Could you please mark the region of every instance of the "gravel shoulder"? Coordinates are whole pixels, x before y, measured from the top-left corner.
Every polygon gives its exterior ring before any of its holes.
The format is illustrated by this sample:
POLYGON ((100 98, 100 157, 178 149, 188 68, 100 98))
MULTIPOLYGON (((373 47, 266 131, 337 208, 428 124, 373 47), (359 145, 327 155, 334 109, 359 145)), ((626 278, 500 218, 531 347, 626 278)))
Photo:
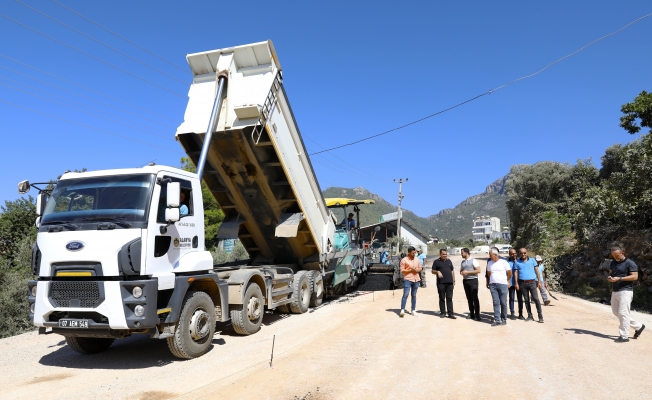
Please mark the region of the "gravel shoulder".
MULTIPOLYGON (((418 291, 419 317, 398 317, 401 293, 391 291, 352 295, 329 302, 303 315, 267 314, 261 332, 247 337, 237 336, 228 325, 221 325, 209 353, 199 359, 180 361, 171 356, 164 341, 152 340, 140 335, 118 341, 105 353, 84 356, 69 350, 61 336, 30 333, 0 340, 0 374, 3 378, 0 395, 4 399, 23 398, 46 395, 50 398, 123 398, 136 399, 199 398, 260 399, 457 398, 466 397, 487 398, 649 398, 652 382, 645 377, 652 352, 652 315, 633 312, 633 317, 649 326, 640 338, 625 344, 613 343, 619 323, 607 306, 556 293, 557 300, 544 309, 545 324, 509 320, 507 326, 492 328, 488 322, 492 309, 490 292, 481 285, 481 310, 486 322, 466 320, 467 307, 463 289, 459 284, 454 293, 455 320, 439 318, 437 293, 433 278, 428 280, 429 286, 418 291), (274 362, 270 368, 270 355, 274 336, 274 362)), ((459 266, 459 257, 453 257, 454 265, 459 266)))

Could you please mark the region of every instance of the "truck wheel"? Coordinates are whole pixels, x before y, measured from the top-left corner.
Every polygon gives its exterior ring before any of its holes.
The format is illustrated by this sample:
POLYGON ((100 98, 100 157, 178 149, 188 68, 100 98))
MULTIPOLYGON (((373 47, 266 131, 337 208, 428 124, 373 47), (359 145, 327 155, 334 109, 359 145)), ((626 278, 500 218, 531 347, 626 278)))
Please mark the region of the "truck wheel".
POLYGON ((294 314, 301 314, 307 312, 308 310, 311 297, 311 286, 308 277, 308 271, 303 270, 295 274, 294 283, 294 290, 293 295, 294 301, 288 304, 291 310, 294 314))
POLYGON ((317 307, 321 305, 324 297, 324 283, 321 275, 319 271, 310 271, 309 275, 308 273, 310 284, 311 289, 310 307, 317 307))
POLYGON ((265 304, 261 289, 256 283, 250 283, 248 286, 244 296, 242 305, 230 305, 230 316, 234 330, 239 334, 244 335, 249 335, 258 332, 260 328, 264 314, 264 308, 265 304))
POLYGON ((107 349, 113 343, 115 339, 109 338, 101 338, 81 337, 65 336, 66 341, 69 347, 73 350, 79 353, 86 354, 92 354, 101 352, 107 349))
POLYGON ((186 294, 179 319, 176 325, 174 335, 167 338, 168 346, 173 355, 179 358, 188 359, 199 357, 207 352, 211 344, 216 323, 215 318, 215 307, 209 295, 203 292, 197 291, 191 291, 186 294))
POLYGON ((287 304, 286 304, 276 307, 275 311, 276 309, 278 312, 288 314, 292 312, 287 304))

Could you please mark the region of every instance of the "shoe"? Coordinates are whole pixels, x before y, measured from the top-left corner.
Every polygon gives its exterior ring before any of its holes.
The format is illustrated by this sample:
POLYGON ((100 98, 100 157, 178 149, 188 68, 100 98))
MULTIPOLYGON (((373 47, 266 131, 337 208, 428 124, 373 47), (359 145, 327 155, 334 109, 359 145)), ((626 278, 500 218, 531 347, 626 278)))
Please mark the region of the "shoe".
POLYGON ((479 315, 475 320, 479 322, 483 321, 482 320, 482 319, 479 315))
POLYGON ((633 338, 636 339, 637 339, 645 328, 645 327, 644 323, 641 328, 639 330, 635 330, 635 334, 633 338))
POLYGON ((622 337, 619 337, 613 341, 617 343, 622 343, 629 342, 629 339, 627 338, 622 337))
POLYGON ((491 327, 494 327, 502 325, 498 322, 493 322, 491 325, 491 327))
POLYGON ((531 315, 526 318, 528 319, 525 319, 525 322, 534 321, 533 317, 531 315))
POLYGON ((446 314, 444 313, 440 313, 440 318, 446 318, 446 314))
POLYGON ((548 306, 549 305, 551 301, 550 300, 546 300, 544 303, 545 306, 548 306))
POLYGON ((519 315, 517 319, 520 320, 524 320, 526 319, 522 316, 524 315, 519 315))
POLYGON ((509 318, 513 320, 515 320, 518 318, 512 313, 509 318))
POLYGON ((451 314, 452 315, 448 315, 448 318, 452 319, 456 319, 457 317, 451 314))
POLYGON ((412 310, 411 315, 415 317, 417 316, 417 312, 416 310, 412 310))
POLYGON ((544 323, 544 319, 541 317, 540 317, 537 322, 540 323, 544 323))
POLYGON ((466 319, 471 319, 475 320, 476 319, 475 316, 468 314, 470 315, 467 315, 466 319))
POLYGON ((406 312, 402 309, 400 312, 399 316, 402 317, 404 317, 405 313, 406 312))
POLYGON ((506 320, 502 320, 501 325, 507 325, 507 321, 506 320))

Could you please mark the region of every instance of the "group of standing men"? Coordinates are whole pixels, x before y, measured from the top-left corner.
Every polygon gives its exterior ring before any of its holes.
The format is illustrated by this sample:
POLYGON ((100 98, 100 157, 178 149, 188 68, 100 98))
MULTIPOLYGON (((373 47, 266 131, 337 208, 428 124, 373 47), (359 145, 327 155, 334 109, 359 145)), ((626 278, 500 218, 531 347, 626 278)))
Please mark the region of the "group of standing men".
MULTIPOLYGON (((508 261, 500 258, 498 249, 494 247, 490 251, 490 257, 486 271, 487 287, 491 291, 494 307, 494 320, 492 326, 505 325, 507 317, 507 298, 509 294, 510 308, 510 319, 533 320, 530 300, 535 303, 538 315, 538 322, 543 323, 542 307, 536 289, 541 290, 545 305, 549 305, 543 271, 544 271, 540 256, 535 259, 529 258, 526 248, 520 249, 518 259, 516 250, 510 248, 508 261), (518 298, 519 314, 516 318, 514 307, 515 296, 518 298), (528 314, 527 319, 523 315, 523 304, 528 314)), ((453 293, 456 281, 453 265, 446 249, 440 249, 440 255, 432 264, 432 274, 437 275, 437 286, 439 297, 440 318, 456 319, 453 308, 453 293)), ((460 270, 469 308, 468 319, 481 321, 479 296, 478 298, 480 266, 478 261, 470 256, 469 248, 464 248, 461 252, 463 259, 460 270)), ((416 293, 423 276, 424 260, 416 256, 416 249, 409 247, 407 256, 402 259, 400 267, 404 278, 404 292, 399 316, 404 317, 407 299, 411 292, 412 311, 407 313, 416 316, 416 293)))

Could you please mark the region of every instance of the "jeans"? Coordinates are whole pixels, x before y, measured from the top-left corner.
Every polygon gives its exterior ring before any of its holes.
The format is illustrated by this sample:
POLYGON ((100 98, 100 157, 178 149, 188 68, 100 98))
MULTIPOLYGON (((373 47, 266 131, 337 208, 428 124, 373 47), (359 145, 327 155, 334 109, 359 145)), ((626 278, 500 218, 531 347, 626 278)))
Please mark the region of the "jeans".
POLYGON ((611 303, 613 314, 618 317, 620 321, 619 332, 620 337, 627 338, 629 337, 629 331, 630 327, 636 330, 640 329, 643 325, 639 322, 635 321, 630 318, 630 309, 633 296, 633 291, 627 290, 623 290, 616 292, 612 292, 611 303))
POLYGON ((492 295, 494 311, 494 321, 497 322, 506 321, 507 313, 507 301, 508 285, 504 284, 492 283, 490 286, 490 290, 492 295))
POLYGON ((446 313, 446 309, 448 309, 448 315, 453 315, 454 311, 453 310, 453 301, 452 303, 454 284, 452 283, 438 283, 437 285, 439 297, 439 305, 441 313, 444 314, 446 313))
POLYGON ((514 303, 516 299, 515 298, 515 294, 517 299, 518 305, 518 311, 519 316, 522 316, 523 312, 523 301, 522 294, 520 291, 516 291, 516 290, 515 286, 511 286, 510 288, 509 286, 509 306, 511 314, 515 313, 514 303))
POLYGON ((541 288, 539 289, 541 294, 541 298, 544 303, 548 301, 549 301, 548 295, 547 292, 545 285, 545 281, 541 283, 541 288))
POLYGON ((401 304, 401 309, 404 310, 407 302, 408 295, 411 290, 411 301, 412 311, 416 310, 416 296, 418 288, 419 288, 420 282, 412 282, 408 280, 404 280, 404 290, 402 299, 401 304))
POLYGON ((540 301, 538 297, 538 290, 536 281, 527 283, 519 280, 519 290, 521 291, 525 305, 529 318, 532 314, 530 302, 530 297, 534 303, 535 303, 539 318, 542 319, 542 310, 540 301))
POLYGON ((480 304, 478 296, 478 279, 463 279, 463 285, 468 303, 471 318, 476 318, 480 317, 480 304))

